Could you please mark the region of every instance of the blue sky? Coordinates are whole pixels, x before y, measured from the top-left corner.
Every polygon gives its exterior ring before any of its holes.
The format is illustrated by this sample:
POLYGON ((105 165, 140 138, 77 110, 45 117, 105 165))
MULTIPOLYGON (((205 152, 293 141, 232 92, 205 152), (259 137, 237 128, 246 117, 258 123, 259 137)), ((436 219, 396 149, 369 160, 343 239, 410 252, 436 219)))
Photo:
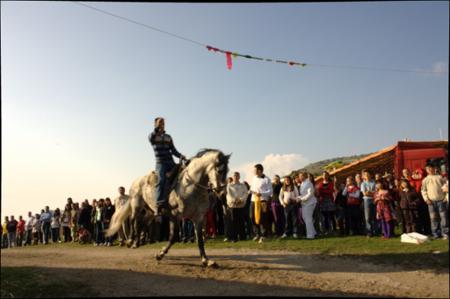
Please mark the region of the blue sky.
MULTIPOLYGON (((69 195, 78 200, 115 196, 118 185, 129 187, 133 180, 154 168, 153 151, 147 139, 156 116, 165 116, 167 130, 172 136, 179 151, 190 157, 201 148, 210 147, 232 153, 231 170, 237 169, 247 173, 249 164, 265 161, 270 175, 302 166, 307 163, 338 156, 373 152, 405 138, 413 140, 437 140, 440 127, 444 136, 448 136, 448 75, 371 71, 308 66, 303 68, 236 58, 232 70, 227 70, 225 55, 209 52, 204 48, 97 12, 69 2, 1 2, 2 111, 2 213, 26 213, 28 209, 38 211, 46 204, 62 206, 69 195)), ((261 57, 285 59, 315 64, 348 65, 427 70, 448 69, 449 19, 447 2, 398 2, 254 4, 112 3, 90 2, 92 6, 216 47, 261 57)))

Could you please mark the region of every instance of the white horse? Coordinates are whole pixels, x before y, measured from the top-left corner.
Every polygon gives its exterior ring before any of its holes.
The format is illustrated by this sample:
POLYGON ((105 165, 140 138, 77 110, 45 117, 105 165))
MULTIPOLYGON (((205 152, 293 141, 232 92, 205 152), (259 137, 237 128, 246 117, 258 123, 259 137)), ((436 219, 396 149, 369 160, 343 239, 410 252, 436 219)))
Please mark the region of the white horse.
MULTIPOLYGON (((205 149, 192 158, 187 166, 180 172, 175 180, 173 189, 169 195, 169 206, 174 207, 170 212, 170 235, 168 244, 156 255, 156 260, 161 260, 168 252, 174 241, 175 224, 176 226, 182 218, 187 218, 193 221, 202 263, 205 266, 218 266, 215 262, 207 258, 204 248, 204 243, 202 233, 203 223, 209 206, 208 191, 208 181, 212 184, 214 191, 218 192, 225 188, 228 170, 228 163, 231 155, 224 155, 220 150, 205 149)), ((155 192, 155 186, 158 180, 157 174, 153 172, 148 175, 142 177, 136 180, 132 185, 130 189, 130 200, 112 216, 110 228, 106 231, 107 237, 115 234, 120 228, 129 215, 132 222, 131 226, 133 229, 132 238, 135 238, 140 226, 138 214, 147 204, 152 212, 156 211, 155 192)))

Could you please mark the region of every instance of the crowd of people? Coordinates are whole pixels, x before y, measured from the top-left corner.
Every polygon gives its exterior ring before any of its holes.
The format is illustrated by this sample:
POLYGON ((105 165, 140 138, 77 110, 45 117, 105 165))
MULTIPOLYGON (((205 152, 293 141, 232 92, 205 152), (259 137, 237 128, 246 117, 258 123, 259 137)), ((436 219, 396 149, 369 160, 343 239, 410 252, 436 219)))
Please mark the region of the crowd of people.
MULTIPOLYGON (((347 178, 341 182, 327 172, 323 172, 322 179, 318 184, 312 174, 305 172, 281 178, 277 174, 272 180, 265 175, 263 166, 258 163, 255 167, 255 175, 250 184, 240 181, 240 174, 236 171, 228 180, 226 191, 218 195, 210 189, 209 196, 210 205, 205 218, 204 235, 207 239, 223 237, 225 242, 234 242, 251 239, 262 243, 267 237, 303 239, 312 239, 331 235, 338 236, 365 235, 369 238, 379 236, 384 239, 395 237, 396 226, 404 233, 416 232, 436 238, 448 239, 448 179, 446 171, 432 165, 427 165, 425 171, 418 169, 411 174, 410 170, 404 168, 402 177, 396 178, 387 172, 382 175, 365 170, 347 178)), ((124 204, 130 198, 125 193, 125 188, 119 187, 119 195, 112 204, 111 198, 84 200, 80 205, 69 197, 63 211, 58 208, 52 210, 47 206, 39 213, 29 212, 27 220, 20 216, 17 222, 14 216, 5 217, 2 229, 2 248, 41 244, 75 242, 91 244, 95 246, 111 246, 117 240, 119 245, 124 246, 126 239, 126 229, 111 237, 106 237, 104 231, 108 227, 115 210, 124 204)), ((169 240, 169 219, 163 215, 155 217, 145 228, 141 238, 142 243, 151 243, 169 240)), ((193 222, 188 219, 182 219, 175 237, 178 242, 195 242, 193 222)))

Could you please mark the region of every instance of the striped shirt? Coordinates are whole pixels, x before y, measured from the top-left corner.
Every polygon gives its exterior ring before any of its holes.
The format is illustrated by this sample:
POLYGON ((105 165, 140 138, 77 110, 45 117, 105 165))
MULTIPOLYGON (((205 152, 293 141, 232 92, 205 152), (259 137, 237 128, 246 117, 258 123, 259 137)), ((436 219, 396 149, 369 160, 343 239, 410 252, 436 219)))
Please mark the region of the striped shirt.
POLYGON ((172 156, 173 155, 179 158, 181 157, 181 155, 174 146, 173 141, 170 135, 169 135, 164 132, 161 134, 156 133, 154 130, 149 136, 149 140, 154 150, 157 163, 170 163, 170 162, 174 163, 172 156))

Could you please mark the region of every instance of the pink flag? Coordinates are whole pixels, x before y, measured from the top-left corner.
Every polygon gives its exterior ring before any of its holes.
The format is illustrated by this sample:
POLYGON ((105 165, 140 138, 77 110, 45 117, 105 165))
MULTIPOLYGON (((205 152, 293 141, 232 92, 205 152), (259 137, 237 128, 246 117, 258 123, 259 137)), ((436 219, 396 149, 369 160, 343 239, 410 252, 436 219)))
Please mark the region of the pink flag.
POLYGON ((230 71, 232 68, 232 61, 231 52, 226 51, 228 52, 226 52, 227 62, 227 67, 230 71))

